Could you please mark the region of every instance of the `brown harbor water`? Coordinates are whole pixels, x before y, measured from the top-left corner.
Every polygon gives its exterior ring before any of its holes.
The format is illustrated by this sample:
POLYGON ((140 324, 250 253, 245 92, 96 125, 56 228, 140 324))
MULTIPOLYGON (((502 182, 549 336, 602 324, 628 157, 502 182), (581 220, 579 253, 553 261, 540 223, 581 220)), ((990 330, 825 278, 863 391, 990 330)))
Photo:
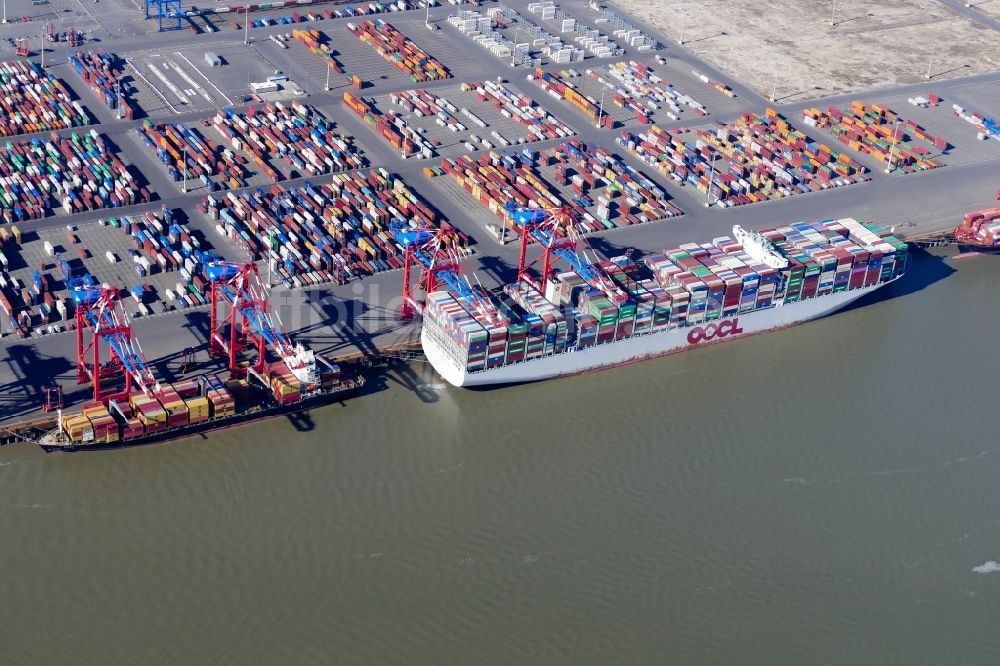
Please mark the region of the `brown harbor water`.
POLYGON ((118 452, 47 455, 22 445, 0 448, 1 664, 25 664, 382 664, 996 664, 1000 655, 1000 575, 983 564, 1000 559, 1000 439, 997 422, 1000 256, 951 261, 924 255, 908 277, 859 307, 788 330, 610 371, 487 392, 446 388, 430 369, 417 364, 374 379, 384 387, 362 398, 314 411, 302 421, 278 420, 190 440, 118 452))

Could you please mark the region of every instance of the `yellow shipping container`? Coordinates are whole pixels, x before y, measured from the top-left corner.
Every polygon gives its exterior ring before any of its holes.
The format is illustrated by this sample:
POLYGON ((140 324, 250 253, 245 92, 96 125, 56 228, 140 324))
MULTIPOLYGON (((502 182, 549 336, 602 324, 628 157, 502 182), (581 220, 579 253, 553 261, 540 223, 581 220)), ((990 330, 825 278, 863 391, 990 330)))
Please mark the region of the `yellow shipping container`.
POLYGON ((208 398, 201 396, 195 396, 197 397, 188 398, 185 402, 191 417, 196 418, 203 416, 207 416, 209 413, 209 407, 208 398))

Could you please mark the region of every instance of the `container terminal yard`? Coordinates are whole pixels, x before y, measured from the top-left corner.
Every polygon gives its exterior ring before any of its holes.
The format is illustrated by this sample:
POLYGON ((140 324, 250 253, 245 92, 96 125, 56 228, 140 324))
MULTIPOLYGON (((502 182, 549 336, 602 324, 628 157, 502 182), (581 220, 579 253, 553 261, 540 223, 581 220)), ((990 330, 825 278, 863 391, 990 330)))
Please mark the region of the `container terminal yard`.
MULTIPOLYGON (((419 321, 400 320, 406 251, 392 227, 400 218, 427 230, 453 229, 463 271, 488 289, 517 280, 522 246, 507 205, 572 209, 599 260, 635 251, 641 255, 730 234, 735 224, 748 230, 843 218, 872 221, 904 240, 942 238, 969 213, 994 203, 1000 183, 1000 74, 914 63, 911 83, 819 97, 750 87, 652 27, 610 3, 508 1, 470 4, 282 2, 194 9, 179 0, 139 3, 8 0, 0 40, 2 215, 0 419, 11 442, 54 425, 53 399, 74 412, 98 395, 78 369, 77 340, 73 285, 93 290, 76 306, 86 308, 109 296, 98 284, 118 289, 130 349, 148 365, 149 381, 188 387, 193 377, 246 367, 224 354, 210 354, 220 334, 211 302, 220 265, 251 272, 268 326, 255 340, 292 358, 291 340, 332 363, 389 363, 392 374, 419 353, 419 321)), ((277 385, 295 368, 254 368, 277 385)), ((997 40, 1000 26, 985 16, 975 26, 997 40)))

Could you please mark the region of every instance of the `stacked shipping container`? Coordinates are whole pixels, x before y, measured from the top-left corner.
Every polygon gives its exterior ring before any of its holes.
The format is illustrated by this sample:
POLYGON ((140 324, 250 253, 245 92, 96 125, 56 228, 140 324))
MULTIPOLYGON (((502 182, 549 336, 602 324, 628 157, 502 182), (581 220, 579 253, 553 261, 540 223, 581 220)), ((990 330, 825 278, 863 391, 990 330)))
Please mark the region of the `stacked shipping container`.
POLYGON ((145 434, 152 434, 169 428, 201 423, 209 419, 233 415, 235 411, 235 402, 230 392, 216 375, 207 375, 199 381, 185 380, 172 384, 162 384, 156 397, 137 392, 131 395, 127 403, 110 402, 108 407, 101 405, 84 406, 81 413, 63 417, 62 427, 71 442, 84 445, 116 442, 120 440, 130 440, 145 434))
POLYGON ((301 398, 302 386, 300 382, 284 363, 276 362, 269 365, 266 373, 274 396, 279 404, 286 404, 297 401, 301 398))
POLYGON ((656 74, 645 64, 630 61, 611 64, 607 69, 608 81, 604 81, 600 70, 590 70, 591 76, 600 82, 614 89, 613 103, 631 112, 640 123, 647 124, 651 121, 650 113, 665 106, 668 108, 666 115, 672 120, 678 120, 685 106, 698 116, 705 116, 708 112, 704 105, 690 96, 680 91, 656 74))
POLYGON ((421 82, 451 78, 451 74, 440 62, 418 47, 390 24, 380 19, 364 21, 359 26, 348 22, 348 28, 356 37, 368 43, 387 61, 409 76, 415 82, 421 82))
POLYGON ((217 183, 226 186, 239 188, 246 185, 245 179, 249 177, 244 158, 202 136, 196 129, 180 124, 154 124, 145 120, 142 125, 135 130, 149 149, 155 150, 158 158, 167 167, 170 178, 175 182, 182 181, 185 177, 183 171, 187 170, 186 179, 200 179, 203 184, 211 185, 213 176, 218 177, 217 183))
POLYGON ((824 144, 816 144, 769 108, 763 117, 747 112, 731 125, 718 125, 713 130, 696 130, 694 142, 684 137, 688 130, 667 131, 655 126, 643 133, 622 132, 619 142, 631 152, 680 184, 690 184, 703 193, 709 193, 708 200, 728 206, 743 205, 867 180, 866 169, 845 153, 837 153, 824 144))
POLYGON ((614 122, 610 115, 603 113, 598 102, 578 91, 575 85, 556 73, 546 72, 539 66, 532 77, 544 90, 557 99, 566 100, 583 112, 596 122, 599 116, 603 126, 609 128, 614 127, 614 122))
MULTIPOLYGON (((502 135, 497 129, 490 130, 490 137, 484 145, 508 145, 568 137, 574 134, 571 128, 529 99, 497 81, 461 83, 460 90, 473 93, 478 101, 490 105, 503 116, 517 122, 525 131, 523 136, 511 137, 502 135)), ((436 145, 423 136, 426 129, 411 124, 405 115, 380 110, 374 100, 361 99, 350 93, 344 93, 344 99, 348 106, 368 124, 374 126, 385 139, 405 157, 416 155, 423 159, 436 156, 436 145)), ((476 114, 474 109, 458 107, 446 98, 422 89, 390 93, 389 99, 413 117, 434 119, 437 124, 455 133, 466 133, 472 125, 486 130, 491 126, 476 114)))
POLYGON ((211 417, 216 418, 230 416, 235 413, 235 400, 232 394, 225 384, 217 375, 211 374, 201 377, 203 391, 210 407, 211 417))
MULTIPOLYGON (((244 14, 259 11, 272 11, 277 9, 294 7, 306 13, 300 15, 296 10, 288 15, 282 15, 274 17, 262 16, 249 20, 250 26, 255 28, 276 25, 288 25, 308 21, 317 21, 325 19, 343 18, 407 10, 417 8, 417 5, 406 0, 393 0, 389 2, 376 2, 366 3, 355 6, 342 6, 335 8, 317 9, 306 11, 306 7, 334 2, 339 0, 278 0, 277 2, 253 4, 245 6, 232 6, 216 7, 211 10, 206 10, 205 13, 221 14, 230 13, 244 14)), ((241 18, 240 22, 232 21, 229 25, 234 30, 244 30, 244 23, 241 18)))
POLYGON ((514 222, 509 220, 504 206, 511 201, 519 208, 555 208, 568 203, 577 213, 581 229, 590 232, 682 215, 682 211, 667 200, 666 193, 650 179, 601 149, 573 140, 547 153, 542 162, 555 161, 554 174, 561 184, 570 187, 571 196, 566 201, 534 166, 534 153, 503 154, 493 151, 479 155, 478 162, 466 156, 441 161, 442 169, 451 176, 477 201, 514 229, 514 222), (572 163, 577 173, 571 176, 566 175, 565 163, 572 163), (596 207, 592 213, 588 207, 596 207))
POLYGON ((175 288, 167 290, 165 297, 171 301, 178 301, 181 306, 196 306, 206 303, 207 283, 201 274, 204 264, 215 259, 214 254, 203 252, 198 238, 191 233, 186 223, 182 223, 168 207, 156 213, 151 211, 144 214, 107 219, 107 225, 121 229, 129 235, 133 244, 130 253, 135 273, 139 279, 158 272, 178 272, 181 280, 175 288))
POLYGON ((394 219, 411 220, 426 228, 438 226, 438 217, 404 181, 381 168, 365 173, 335 174, 330 182, 318 186, 308 183, 301 187, 285 190, 279 186, 239 194, 227 193, 224 198, 206 197, 202 207, 216 223, 217 231, 244 247, 251 258, 271 257, 279 277, 294 284, 330 281, 342 282, 352 275, 368 274, 402 266, 402 249, 393 238, 388 226, 394 219))
POLYGON ((95 92, 107 107, 118 112, 120 117, 131 121, 135 114, 136 107, 134 101, 128 99, 118 84, 124 72, 124 61, 116 54, 98 50, 97 52, 77 53, 67 52, 67 60, 74 68, 76 72, 95 92))
POLYGON ((44 217, 54 205, 60 205, 68 214, 107 207, 119 207, 149 201, 150 193, 144 188, 137 188, 132 174, 95 130, 82 135, 74 131, 69 138, 59 138, 54 132, 49 140, 34 139, 29 142, 8 142, 0 158, 0 205, 6 222, 44 217))
POLYGON ((71 92, 53 75, 46 72, 37 64, 28 60, 0 62, 0 137, 82 126, 90 123, 89 115, 79 103, 71 100, 71 92))
POLYGON ((604 149, 573 138, 548 152, 556 163, 555 170, 556 178, 564 185, 568 182, 572 190, 573 202, 583 208, 588 208, 596 205, 596 219, 603 221, 612 221, 617 226, 625 226, 683 215, 682 211, 670 202, 666 191, 641 172, 634 169, 604 149), (575 173, 567 178, 567 166, 571 166, 575 173))
POLYGON ((885 106, 854 101, 846 112, 832 105, 824 112, 816 108, 805 109, 804 120, 807 124, 825 129, 852 149, 869 155, 886 164, 888 168, 906 173, 940 167, 943 163, 939 160, 929 158, 930 152, 927 147, 919 144, 917 140, 930 144, 938 151, 945 152, 950 146, 945 139, 931 135, 911 120, 906 120, 885 106))
POLYGON ((335 124, 315 109, 294 99, 290 107, 280 103, 268 104, 259 110, 251 106, 245 114, 231 108, 217 114, 213 121, 217 130, 228 139, 235 150, 247 152, 251 158, 273 182, 283 179, 270 164, 278 156, 296 172, 291 175, 320 175, 364 167, 368 162, 351 137, 335 131, 335 124))
POLYGON ((351 80, 354 87, 359 89, 363 86, 363 82, 358 75, 346 74, 343 68, 337 59, 334 52, 330 46, 330 41, 326 34, 316 29, 296 29, 292 31, 292 38, 304 45, 314 54, 324 60, 329 68, 335 72, 346 76, 351 80))
POLYGON ((1000 247, 1000 206, 966 213, 961 224, 955 230, 956 239, 960 242, 967 243, 983 247, 1000 247))
POLYGON ((401 151, 403 158, 408 157, 417 150, 425 151, 424 157, 429 157, 434 154, 431 144, 421 139, 419 143, 414 144, 414 137, 417 133, 407 127, 405 121, 396 114, 390 113, 384 115, 371 103, 348 92, 344 92, 343 98, 348 107, 361 117, 365 123, 374 127, 380 135, 396 149, 401 151))
MULTIPOLYGON (((64 321, 68 319, 67 300, 54 294, 57 284, 50 274, 39 269, 34 270, 29 284, 23 286, 20 281, 6 272, 9 261, 4 253, 0 251, 0 263, 4 267, 0 272, 0 311, 8 319, 12 331, 18 331, 24 338, 33 327, 47 324, 58 318, 64 321)), ((69 277, 69 264, 56 253, 52 252, 64 280, 69 277)))
MULTIPOLYGON (((613 103, 631 113, 639 123, 648 124, 652 122, 652 112, 667 106, 666 115, 672 120, 678 120, 685 107, 699 116, 705 116, 708 112, 704 105, 690 96, 682 92, 653 72, 649 66, 633 61, 610 64, 607 68, 596 68, 585 70, 589 77, 610 91, 613 103)), ((583 93, 570 79, 573 72, 545 72, 539 66, 533 78, 548 92, 556 98, 565 99, 595 120, 600 116, 602 125, 612 128, 613 122, 596 98, 583 93)))
MULTIPOLYGON (((488 81, 462 84, 462 89, 474 92, 478 100, 491 105, 505 117, 512 118, 528 131, 527 141, 537 141, 571 137, 575 133, 570 127, 538 105, 529 97, 521 94, 497 81, 488 81)), ((475 116, 465 113, 477 124, 475 116)))

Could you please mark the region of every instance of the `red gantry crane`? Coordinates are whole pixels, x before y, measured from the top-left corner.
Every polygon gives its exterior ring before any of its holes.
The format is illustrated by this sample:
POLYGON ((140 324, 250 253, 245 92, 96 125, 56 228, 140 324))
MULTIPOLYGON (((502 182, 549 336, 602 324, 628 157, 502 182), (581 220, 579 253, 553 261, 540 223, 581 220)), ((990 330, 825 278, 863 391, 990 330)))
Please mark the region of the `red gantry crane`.
POLYGON ((300 344, 293 344, 282 328, 272 323, 266 290, 256 264, 219 261, 206 263, 205 274, 211 285, 211 303, 209 353, 214 356, 227 355, 231 373, 239 377, 245 371, 238 364, 238 354, 244 350, 256 349, 258 357, 250 369, 264 379, 267 349, 271 349, 300 382, 307 386, 319 384, 319 373, 314 353, 300 344), (225 314, 222 308, 229 308, 225 314), (228 332, 223 330, 228 324, 228 332))
POLYGON ((442 284, 463 297, 483 320, 502 325, 509 323, 496 306, 482 291, 474 288, 462 272, 460 244, 457 232, 448 226, 435 229, 411 227, 404 221, 397 220, 391 224, 391 230, 397 242, 405 248, 401 312, 401 319, 410 319, 416 312, 422 312, 426 295, 438 289, 442 284), (414 266, 421 273, 415 284, 411 284, 414 266))
POLYGON ((612 302, 617 304, 628 300, 629 294, 622 289, 599 267, 595 265, 580 251, 579 243, 589 247, 579 230, 579 222, 576 211, 569 205, 553 208, 519 208, 511 200, 504 208, 521 233, 521 242, 518 269, 518 279, 534 284, 543 295, 555 260, 562 259, 589 284, 605 293, 612 302), (533 240, 543 248, 540 280, 535 281, 527 271, 539 260, 527 263, 527 249, 533 240))
POLYGON ((75 309, 77 344, 77 378, 79 385, 92 381, 94 401, 105 403, 112 399, 128 399, 134 387, 151 397, 158 395, 161 389, 133 335, 131 324, 125 310, 120 306, 119 291, 106 285, 93 284, 93 279, 88 276, 86 281, 76 281, 71 288, 75 309), (124 387, 119 393, 102 395, 102 380, 112 378, 119 374, 124 374, 124 387), (107 347, 110 357, 105 363, 100 360, 102 343, 107 347))

